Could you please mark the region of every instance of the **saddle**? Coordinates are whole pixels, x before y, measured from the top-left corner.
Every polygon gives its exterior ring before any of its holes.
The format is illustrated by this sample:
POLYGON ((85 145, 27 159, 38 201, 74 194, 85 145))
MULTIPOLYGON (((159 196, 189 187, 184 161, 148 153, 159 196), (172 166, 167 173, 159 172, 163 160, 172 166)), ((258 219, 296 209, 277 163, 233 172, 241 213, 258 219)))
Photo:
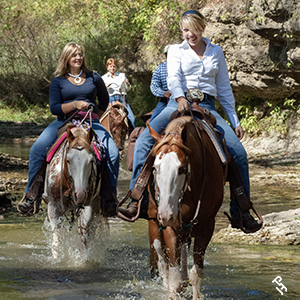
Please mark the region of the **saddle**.
MULTIPOLYGON (((138 200, 138 211, 136 216, 130 219, 122 214, 117 210, 119 217, 125 220, 130 222, 134 222, 139 216, 141 208, 141 204, 143 197, 144 190, 147 186, 150 177, 152 172, 153 165, 155 158, 155 153, 151 150, 145 161, 139 176, 138 177, 132 190, 129 191, 123 200, 120 201, 117 207, 121 207, 126 201, 130 197, 133 199, 138 200)), ((216 125, 216 119, 208 110, 203 108, 198 105, 199 101, 193 101, 192 108, 191 112, 187 112, 186 115, 194 116, 206 122, 207 126, 211 126, 214 128, 216 125)), ((180 112, 176 111, 171 114, 170 120, 172 120, 183 115, 180 112)), ((221 159, 223 157, 222 161, 225 166, 227 162, 226 156, 219 154, 221 159)), ((210 135, 214 135, 209 128, 206 130, 210 135)), ((223 149, 225 153, 227 152, 225 144, 223 149)), ((220 149, 220 147, 215 145, 215 147, 220 149)), ((222 146, 224 144, 221 142, 222 146)))
POLYGON ((192 103, 192 107, 191 111, 187 111, 184 113, 183 114, 181 113, 177 110, 173 112, 170 118, 171 122, 174 119, 184 115, 192 116, 196 117, 201 120, 204 120, 210 124, 215 128, 216 126, 216 119, 212 113, 208 110, 198 105, 201 102, 195 101, 192 103))

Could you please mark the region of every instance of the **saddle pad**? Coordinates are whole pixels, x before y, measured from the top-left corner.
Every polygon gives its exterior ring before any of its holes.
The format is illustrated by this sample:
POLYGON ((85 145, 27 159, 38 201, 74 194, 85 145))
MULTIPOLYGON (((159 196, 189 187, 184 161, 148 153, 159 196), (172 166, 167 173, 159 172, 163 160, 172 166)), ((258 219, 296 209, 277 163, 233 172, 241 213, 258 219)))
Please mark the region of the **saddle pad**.
MULTIPOLYGON (((46 156, 46 162, 49 163, 53 157, 57 150, 67 137, 67 132, 65 132, 59 136, 48 152, 46 156)), ((102 161, 101 160, 101 158, 105 158, 105 148, 102 142, 97 138, 96 140, 91 142, 94 152, 98 162, 102 161)), ((77 128, 75 127, 74 127, 70 129, 72 130, 73 128, 77 128)))
POLYGON ((206 120, 201 120, 197 118, 203 124, 203 128, 204 130, 210 138, 219 156, 222 163, 222 164, 226 164, 227 163, 227 159, 225 153, 221 144, 214 131, 215 130, 217 130, 211 126, 206 120))
POLYGON ((46 160, 48 164, 49 163, 59 147, 66 138, 67 136, 67 132, 65 132, 61 135, 60 135, 52 146, 48 152, 46 156, 46 160))

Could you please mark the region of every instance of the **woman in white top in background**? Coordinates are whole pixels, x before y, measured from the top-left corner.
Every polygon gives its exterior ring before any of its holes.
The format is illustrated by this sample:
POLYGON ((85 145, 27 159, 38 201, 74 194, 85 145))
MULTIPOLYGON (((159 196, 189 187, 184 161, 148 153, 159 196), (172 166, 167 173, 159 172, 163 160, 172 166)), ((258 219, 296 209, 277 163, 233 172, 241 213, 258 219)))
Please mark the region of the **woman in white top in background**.
MULTIPOLYGON (((226 141, 228 150, 236 162, 239 175, 242 182, 238 189, 239 197, 241 192, 246 197, 246 204, 243 210, 239 209, 240 203, 233 195, 230 206, 232 227, 241 228, 245 233, 254 232, 260 229, 262 225, 262 221, 257 221, 250 215, 249 208, 251 207, 250 196, 250 189, 247 154, 240 140, 243 136, 243 130, 239 122, 235 109, 235 101, 230 84, 228 72, 224 55, 220 46, 211 43, 209 39, 201 37, 206 25, 205 19, 198 11, 192 10, 188 10, 182 16, 179 24, 184 39, 183 43, 170 46, 168 53, 167 67, 168 73, 167 81, 169 89, 172 95, 166 108, 150 122, 150 125, 156 132, 161 133, 163 129, 167 127, 172 113, 177 109, 181 112, 188 111, 191 105, 185 96, 189 89, 199 89, 203 94, 203 99, 199 105, 204 108, 208 109, 216 118, 217 122, 217 128, 224 134, 226 141), (215 105, 216 96, 220 103, 232 127, 218 114, 215 105)), ((144 162, 154 143, 154 139, 150 136, 148 128, 146 128, 136 142, 134 154, 133 169, 133 173, 130 185, 130 189, 132 189, 141 170, 144 162)), ((137 199, 132 199, 131 203, 127 209, 117 208, 125 216, 130 218, 136 214, 137 208, 137 199)), ((147 192, 144 192, 144 196, 142 204, 142 211, 147 209, 147 192)))
POLYGON ((127 98, 127 93, 131 88, 129 81, 126 77, 125 73, 117 72, 117 62, 114 58, 109 58, 106 63, 106 67, 108 71, 102 78, 107 88, 109 95, 109 102, 119 101, 124 104, 128 112, 128 118, 132 126, 129 126, 129 131, 132 131, 135 126, 135 118, 133 113, 128 103, 127 98))

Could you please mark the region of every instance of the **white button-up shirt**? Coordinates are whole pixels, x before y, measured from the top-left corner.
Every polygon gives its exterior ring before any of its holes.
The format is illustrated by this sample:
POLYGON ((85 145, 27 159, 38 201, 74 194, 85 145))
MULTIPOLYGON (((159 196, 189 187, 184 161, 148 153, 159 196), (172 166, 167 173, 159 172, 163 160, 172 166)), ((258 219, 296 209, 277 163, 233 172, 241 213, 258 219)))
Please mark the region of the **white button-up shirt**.
POLYGON ((171 91, 174 98, 184 96, 188 89, 197 88, 203 92, 216 97, 220 103, 232 127, 235 128, 240 125, 235 109, 235 100, 232 91, 229 78, 227 66, 223 52, 220 46, 211 43, 209 39, 202 37, 203 40, 206 45, 206 49, 202 59, 201 60, 187 42, 186 40, 179 44, 169 46, 167 63, 168 75, 167 79, 168 85, 168 89, 171 91))
POLYGON ((107 88, 109 95, 109 96, 118 95, 126 95, 126 92, 130 90, 131 86, 132 85, 127 86, 125 83, 126 78, 125 73, 115 72, 114 76, 113 78, 109 72, 102 76, 102 78, 106 86, 110 85, 107 88))

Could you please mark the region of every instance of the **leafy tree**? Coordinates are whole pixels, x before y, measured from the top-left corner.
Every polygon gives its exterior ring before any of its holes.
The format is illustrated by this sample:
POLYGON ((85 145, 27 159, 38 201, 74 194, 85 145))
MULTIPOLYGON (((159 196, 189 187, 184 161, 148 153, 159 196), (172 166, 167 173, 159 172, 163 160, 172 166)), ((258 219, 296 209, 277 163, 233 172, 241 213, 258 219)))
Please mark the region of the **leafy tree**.
POLYGON ((131 1, 127 0, 101 0, 7 0, 0 3, 0 8, 2 15, 0 22, 0 69, 2 75, 0 79, 0 100, 5 101, 7 105, 25 107, 36 104, 44 106, 48 103, 48 89, 62 49, 67 42, 74 41, 86 47, 88 66, 102 74, 106 72, 105 63, 109 57, 114 57, 119 60, 121 70, 126 72, 135 86, 130 95, 130 100, 133 104, 133 110, 138 115, 146 113, 146 109, 151 109, 156 105, 156 100, 150 92, 149 86, 153 69, 163 60, 162 50, 166 44, 179 41, 178 21, 187 1, 167 0, 160 1, 154 0, 131 1))

